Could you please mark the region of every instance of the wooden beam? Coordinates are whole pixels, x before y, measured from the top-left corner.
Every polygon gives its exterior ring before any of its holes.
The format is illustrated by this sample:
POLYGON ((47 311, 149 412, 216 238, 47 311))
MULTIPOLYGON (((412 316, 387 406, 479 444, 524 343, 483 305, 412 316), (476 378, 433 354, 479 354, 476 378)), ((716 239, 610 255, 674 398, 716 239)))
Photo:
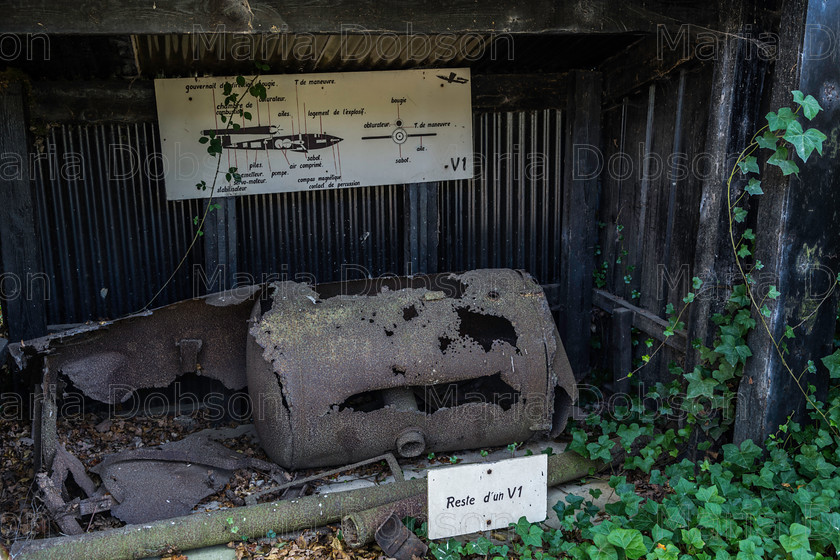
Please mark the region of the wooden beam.
MULTIPOLYGON (((733 164, 732 154, 740 153, 756 129, 768 61, 748 56, 752 52, 746 48, 745 41, 726 41, 716 56, 705 148, 708 164, 702 183, 702 195, 699 211, 700 216, 692 275, 700 276, 707 285, 728 285, 735 263, 728 239, 729 223, 725 186, 733 164)), ((707 346, 712 344, 717 328, 710 319, 713 315, 723 310, 726 298, 708 298, 696 299, 689 310, 689 336, 691 340, 698 339, 707 346)), ((736 35, 754 19, 744 6, 747 2, 733 2, 725 9, 720 27, 736 35)), ((686 358, 685 371, 692 371, 699 360, 699 353, 691 350, 686 358)), ((739 175, 733 182, 733 196, 738 196, 746 182, 739 175)), ((720 0, 723 5, 729 0, 720 0)))
MULTIPOLYGON (((62 123, 97 124, 152 122, 157 119, 153 82, 149 80, 105 80, 101 81, 57 82, 32 82, 29 117, 38 124, 62 123)), ((472 106, 475 111, 491 111, 496 112, 553 109, 561 109, 566 106, 568 74, 510 74, 496 75, 478 74, 473 76, 472 91, 472 106)))
POLYGON ((638 41, 604 62, 599 68, 604 77, 604 104, 608 106, 620 102, 621 98, 634 92, 654 81, 663 78, 695 58, 695 51, 691 29, 697 29, 687 25, 673 32, 667 31, 667 42, 663 37, 663 31, 643 37, 638 41))
POLYGON ((633 312, 632 326, 659 341, 664 342, 669 347, 682 353, 686 352, 688 337, 685 330, 674 330, 674 336, 664 337, 663 331, 669 326, 667 321, 648 311, 634 305, 619 297, 602 290, 596 289, 593 292, 593 304, 598 307, 612 314, 615 310, 626 309, 633 312))
MULTIPOLYGON (((793 105, 790 91, 797 90, 813 95, 824 109, 811 123, 802 118, 803 126, 816 128, 828 135, 823 147, 824 155, 800 165, 800 176, 783 177, 776 168, 766 169, 762 177, 763 196, 758 198, 755 257, 766 264, 761 278, 772 278, 757 296, 764 297, 768 284, 775 284, 780 294, 775 302, 766 300, 772 314, 767 319, 773 339, 782 340, 786 325, 796 325, 805 320, 794 339, 786 340, 790 351, 785 359, 795 375, 802 375, 811 359, 818 367, 817 373, 802 376, 802 386, 813 385, 818 389, 817 400, 823 400, 830 376, 819 360, 832 352, 838 299, 837 289, 823 302, 835 281, 840 264, 837 248, 840 244, 840 191, 837 187, 840 176, 836 156, 840 147, 840 106, 833 80, 840 65, 840 53, 831 39, 840 35, 840 3, 815 0, 788 0, 782 6, 779 58, 775 63, 770 105, 772 109, 793 105)), ((765 330, 759 325, 747 340, 754 355, 747 362, 738 394, 734 439, 736 443, 749 439, 760 443, 793 413, 796 421, 807 421, 805 399, 792 375, 784 366, 765 330)))
POLYGON ((47 282, 44 270, 35 212, 34 194, 29 172, 29 157, 23 86, 20 82, 4 82, 0 79, 0 294, 4 321, 8 325, 10 341, 26 340, 46 334, 45 293, 47 282))
POLYGON ((531 0, 527 1, 507 0, 477 4, 472 0, 430 0, 406 3, 385 3, 377 1, 277 0, 217 0, 209 2, 202 0, 92 0, 81 4, 65 0, 50 2, 18 3, 4 7, 0 33, 115 34, 147 34, 212 32, 221 26, 228 31, 251 33, 407 33, 616 33, 653 31, 658 23, 674 25, 689 21, 702 25, 714 23, 715 14, 709 2, 652 0, 531 0))
POLYGON ((592 308, 592 275, 595 264, 595 246, 597 242, 597 212, 599 207, 600 189, 597 175, 598 161, 596 157, 601 145, 601 77, 599 73, 580 71, 571 74, 571 79, 566 133, 565 166, 562 183, 562 224, 560 289, 561 321, 558 328, 575 375, 579 379, 589 371, 589 345, 592 308), (578 150, 581 146, 589 149, 578 150))

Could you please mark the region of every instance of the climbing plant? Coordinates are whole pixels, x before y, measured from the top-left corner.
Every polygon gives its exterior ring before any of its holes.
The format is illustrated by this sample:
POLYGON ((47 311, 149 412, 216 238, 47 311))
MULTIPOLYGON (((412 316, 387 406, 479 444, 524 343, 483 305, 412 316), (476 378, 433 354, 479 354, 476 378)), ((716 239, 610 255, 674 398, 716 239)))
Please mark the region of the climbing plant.
MULTIPOLYGON (((655 384, 643 397, 628 397, 626 405, 613 407, 610 415, 595 413, 573 429, 569 449, 592 459, 610 462, 617 449, 624 448, 624 469, 644 472, 649 483, 665 491, 662 499, 643 498, 626 476, 614 476, 609 480, 618 500, 606 506, 605 518, 595 521, 600 509, 593 504, 600 491, 590 490, 588 496, 571 495, 554 507, 560 529, 548 529, 521 520, 512 526, 513 540, 502 544, 483 538, 466 544, 453 541, 431 544, 431 553, 440 560, 466 557, 616 560, 646 558, 681 560, 685 558, 755 560, 763 558, 806 560, 834 557, 840 552, 840 354, 840 349, 820 360, 831 379, 827 400, 820 403, 807 376, 817 373, 816 361, 809 361, 802 372, 794 371, 789 363, 787 343, 809 317, 786 327, 782 335, 774 339, 768 321, 779 292, 775 285, 762 290, 755 278, 764 265, 754 257, 755 232, 744 226, 749 198, 763 195, 759 154, 769 153, 764 166, 777 166, 785 176, 798 174, 815 152, 821 156, 825 134, 807 125, 822 109, 813 97, 794 90, 793 105, 766 114, 767 125, 758 131, 739 155, 724 185, 729 219, 729 240, 741 281, 732 286, 723 310, 709 318, 717 327, 711 347, 696 339, 692 344, 700 361, 690 372, 671 363, 672 382, 655 384), (791 417, 761 447, 748 440, 738 446, 723 442, 733 423, 736 392, 752 353, 747 340, 754 329, 764 330, 784 367, 806 399, 811 424, 801 425, 791 417), (708 453, 701 462, 675 461, 694 433, 699 449, 708 453), (736 178, 746 182, 742 192, 735 193, 736 178)), ((679 310, 669 304, 664 340, 685 328, 686 310, 707 287, 696 277, 679 310)), ((665 346, 648 339, 640 368, 665 346)), ((608 265, 595 271, 596 284, 604 278, 608 265)))

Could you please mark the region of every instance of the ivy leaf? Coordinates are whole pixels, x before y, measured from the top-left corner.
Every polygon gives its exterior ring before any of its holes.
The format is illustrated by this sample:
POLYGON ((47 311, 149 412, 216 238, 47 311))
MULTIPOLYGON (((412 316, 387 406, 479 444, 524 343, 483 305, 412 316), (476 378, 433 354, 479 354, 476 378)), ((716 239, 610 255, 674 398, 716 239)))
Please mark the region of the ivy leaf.
POLYGON ((840 348, 832 354, 828 356, 822 358, 822 362, 828 370, 831 378, 836 379, 840 378, 840 348))
POLYGON ((816 149, 819 154, 822 155, 822 143, 826 140, 827 136, 818 130, 813 128, 803 131, 802 127, 798 122, 794 121, 789 126, 783 138, 792 144, 800 158, 805 162, 809 158, 812 152, 816 149))
POLYGON ((742 223, 745 219, 747 215, 747 211, 740 207, 735 207, 733 210, 733 214, 734 220, 738 223, 742 223))
POLYGON ((773 155, 768 158, 767 163, 771 165, 774 165, 780 168, 785 176, 792 174, 798 174, 799 169, 796 163, 788 159, 788 151, 786 147, 779 147, 773 155))
POLYGON ((774 150, 776 149, 778 137, 770 131, 766 131, 761 137, 756 137, 756 142, 759 147, 774 150))
POLYGON ((778 113, 771 112, 766 115, 766 118, 771 132, 779 130, 786 130, 789 124, 797 119, 789 107, 784 107, 779 109, 778 113))
POLYGON ((737 254, 740 258, 744 258, 752 254, 749 248, 745 245, 741 245, 741 246, 737 252, 737 254))
POLYGON ((814 97, 810 94, 803 97, 803 93, 798 90, 792 91, 794 101, 802 107, 805 116, 810 120, 814 118, 822 108, 814 97))
POLYGON ((689 381, 686 392, 686 399, 693 399, 701 396, 714 397, 714 391, 718 384, 717 380, 710 378, 703 378, 699 368, 695 368, 694 371, 685 375, 685 379, 689 381))
POLYGON ((795 560, 805 560, 815 557, 810 552, 810 547, 809 538, 811 530, 807 527, 798 523, 793 523, 790 527, 790 535, 780 535, 779 541, 786 551, 792 555, 795 560))
POLYGON ((776 288, 774 285, 771 285, 766 296, 774 300, 779 297, 780 293, 776 288))
POLYGON ((771 312, 768 306, 764 304, 760 310, 760 312, 764 317, 769 318, 771 314, 771 312))
POLYGON ((695 548, 696 552, 700 550, 704 547, 705 543, 702 538, 701 533, 699 529, 695 527, 688 530, 681 529, 682 540, 686 543, 695 548))
POLYGON ((741 170, 742 173, 746 174, 751 172, 758 173, 759 169, 757 162, 757 158, 754 156, 746 156, 742 161, 738 162, 738 166, 741 170))
POLYGON ((754 178, 750 178, 749 182, 745 188, 746 192, 753 196, 758 195, 764 194, 764 193, 760 186, 761 185, 761 181, 754 178))
POLYGON ((236 82, 238 86, 242 87, 245 86, 246 81, 244 77, 242 76, 237 76, 236 78, 236 82))
POLYGON ((692 280, 692 286, 694 290, 697 290, 702 286, 703 282, 699 277, 693 277, 692 280))
POLYGON ((753 355, 748 345, 738 343, 744 339, 737 339, 733 336, 724 334, 721 338, 721 343, 713 349, 718 353, 722 354, 725 358, 732 366, 736 366, 740 362, 745 363, 747 358, 753 355))
POLYGON ((739 551, 736 557, 736 560, 762 560, 764 552, 763 547, 757 547, 755 543, 749 539, 744 539, 739 542, 739 551))
POLYGON ((611 530, 607 537, 609 543, 624 550, 626 557, 632 560, 636 560, 648 552, 644 544, 642 535, 640 531, 636 529, 623 529, 617 528, 611 530))

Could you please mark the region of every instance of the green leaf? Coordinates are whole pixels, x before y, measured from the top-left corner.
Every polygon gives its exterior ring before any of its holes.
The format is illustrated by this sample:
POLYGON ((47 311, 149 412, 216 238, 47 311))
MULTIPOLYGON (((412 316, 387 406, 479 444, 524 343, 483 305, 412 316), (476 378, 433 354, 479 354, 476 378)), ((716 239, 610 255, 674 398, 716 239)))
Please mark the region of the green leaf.
POLYGON ((769 318, 771 314, 771 311, 767 305, 763 305, 761 309, 760 308, 760 313, 765 317, 769 318))
POLYGON ((735 207, 733 210, 733 216, 734 220, 738 223, 742 223, 745 219, 747 215, 747 211, 741 207, 735 207))
POLYGON ((729 335, 725 335, 721 337, 721 343, 715 347, 715 352, 722 354, 725 358, 732 366, 736 366, 740 362, 745 363, 747 357, 752 356, 751 350, 747 345, 738 343, 743 341, 743 339, 737 339, 733 336, 729 335))
POLYGON ((209 142, 209 138, 205 136, 203 136, 199 138, 199 143, 204 144, 208 143, 209 142))
POLYGON ((745 189, 750 195, 760 195, 764 193, 760 186, 761 185, 761 181, 751 177, 745 189))
POLYGON ((796 121, 796 117, 790 108, 784 107, 779 109, 778 113, 772 112, 768 113, 766 116, 770 131, 782 130, 786 130, 790 122, 796 121))
POLYGON ((704 547, 705 543, 702 538, 701 533, 699 529, 695 527, 688 530, 681 529, 681 534, 683 542, 684 542, 695 548, 695 551, 699 551, 704 547))
POLYGON ((810 94, 804 97, 802 92, 798 90, 792 91, 794 101, 802 107, 804 114, 808 120, 812 120, 822 108, 814 97, 810 94))
POLYGON ((816 129, 812 128, 804 132, 801 125, 797 122, 792 122, 789 126, 783 138, 792 144, 800 158, 804 161, 807 161, 812 152, 816 149, 819 154, 822 155, 822 143, 827 139, 826 135, 816 129))
POLYGON ((798 523, 793 523, 790 527, 790 535, 782 535, 778 538, 780 543, 787 553, 791 553, 795 560, 805 560, 814 557, 810 552, 810 547, 809 538, 811 530, 807 527, 798 523))
POLYGON ((776 149, 778 137, 770 131, 766 131, 761 137, 756 137, 756 142, 759 147, 774 150, 776 149))
POLYGON ((831 378, 836 379, 840 378, 840 348, 832 354, 828 356, 822 358, 822 362, 828 370, 831 378))
POLYGON ((749 539, 744 539, 739 542, 739 551, 736 557, 736 560, 762 560, 764 552, 763 548, 756 546, 755 542, 749 539))
POLYGON ((759 168, 757 162, 757 158, 754 156, 745 156, 742 161, 738 162, 738 166, 744 174, 752 172, 757 173, 759 172, 759 168))
POLYGON ((647 553, 647 549, 644 544, 641 532, 636 529, 612 529, 607 537, 609 543, 624 550, 626 557, 632 560, 636 560, 647 553))
POLYGON ((767 163, 771 165, 774 165, 780 168, 785 176, 792 174, 798 174, 799 169, 796 163, 788 159, 788 150, 784 147, 779 147, 773 155, 768 158, 767 163))
POLYGON ((702 286, 703 282, 699 277, 693 277, 692 280, 692 286, 694 290, 698 290, 702 286))
POLYGON ((778 298, 780 294, 781 295, 774 285, 771 285, 768 290, 767 297, 774 300, 778 298))
POLYGON ((737 250, 737 254, 740 258, 744 258, 751 255, 751 252, 749 248, 745 245, 741 245, 738 251, 737 250))
POLYGON ((251 120, 252 118, 252 116, 250 112, 245 111, 244 113, 243 111, 243 117, 247 120, 251 120))
POLYGON ((236 78, 236 82, 238 86, 243 87, 245 86, 246 82, 245 78, 242 76, 237 76, 236 78))

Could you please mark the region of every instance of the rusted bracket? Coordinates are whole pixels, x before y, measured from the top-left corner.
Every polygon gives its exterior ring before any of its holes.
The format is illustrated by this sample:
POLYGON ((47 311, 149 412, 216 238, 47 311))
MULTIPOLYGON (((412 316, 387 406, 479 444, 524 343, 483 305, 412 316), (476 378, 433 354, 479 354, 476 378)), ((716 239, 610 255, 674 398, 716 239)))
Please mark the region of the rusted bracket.
POLYGON ((274 487, 264 489, 256 493, 248 495, 245 499, 247 505, 257 505, 259 497, 269 494, 275 493, 311 482, 317 481, 329 476, 337 474, 367 465, 375 463, 382 460, 386 461, 396 481, 401 482, 405 480, 403 472, 399 464, 392 453, 387 453, 382 455, 369 459, 320 473, 303 479, 294 480, 290 482, 274 487))

